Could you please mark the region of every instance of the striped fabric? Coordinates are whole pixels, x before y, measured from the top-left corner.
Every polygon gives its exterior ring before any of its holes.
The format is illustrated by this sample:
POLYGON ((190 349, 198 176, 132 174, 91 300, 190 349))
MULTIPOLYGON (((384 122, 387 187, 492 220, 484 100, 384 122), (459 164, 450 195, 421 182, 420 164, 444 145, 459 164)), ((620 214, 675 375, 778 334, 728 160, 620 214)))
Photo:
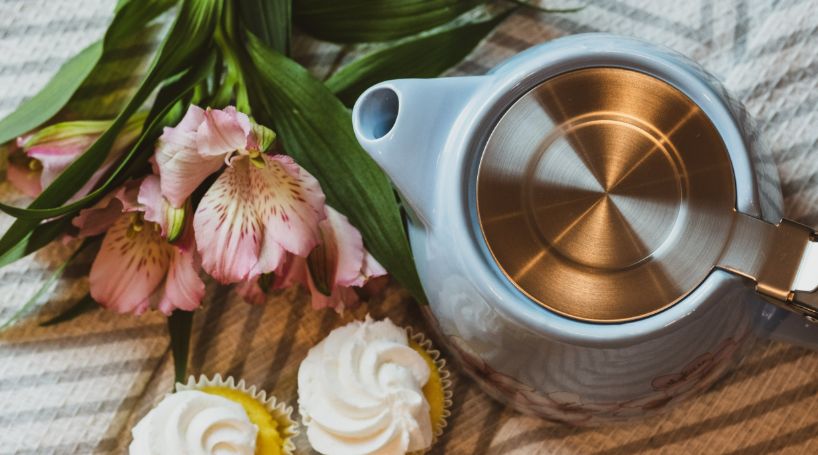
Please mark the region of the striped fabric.
MULTIPOLYGON (((636 36, 677 49, 698 60, 727 83, 756 117, 775 155, 783 181, 787 216, 818 225, 818 108, 818 2, 806 0, 657 0, 594 0, 580 13, 546 15, 524 10, 511 17, 452 74, 478 74, 531 45, 575 32, 604 31, 636 36)), ((137 318, 96 311, 56 327, 40 328, 36 321, 63 308, 86 292, 87 265, 72 267, 40 306, 42 316, 30 317, 0 337, 0 453, 34 454, 65 453, 124 453, 131 427, 171 386, 172 371, 163 317, 151 314, 137 318)), ((576 429, 524 417, 486 398, 469 379, 455 373, 455 402, 449 428, 433 453, 460 454, 517 453, 597 454, 688 453, 818 453, 818 354, 772 342, 757 351, 736 371, 703 396, 659 418, 635 424, 598 429, 576 429)), ((342 318, 328 311, 313 312, 303 294, 292 290, 271 298, 265 306, 247 306, 227 288, 210 284, 205 304, 195 319, 191 372, 240 376, 295 405, 297 367, 307 350, 333 328, 367 311, 424 330, 423 321, 405 292, 393 287, 384 298, 342 318)), ((25 98, 35 93, 68 57, 101 35, 111 16, 113 0, 0 0, 0 116, 9 113, 25 98)), ((57 244, 0 271, 0 316, 4 319, 38 290, 72 247, 57 244)), ((320 77, 349 58, 348 49, 300 40, 296 44, 297 53, 320 77)), ((121 63, 138 61, 149 49, 137 45, 118 54, 121 63)), ((0 191, 4 200, 23 205, 26 201, 2 182, 0 191)), ((311 453, 303 436, 297 443, 303 453, 311 453)), ((10 219, 3 217, 0 227, 8 226, 10 219)), ((129 80, 127 72, 118 81, 129 80)))

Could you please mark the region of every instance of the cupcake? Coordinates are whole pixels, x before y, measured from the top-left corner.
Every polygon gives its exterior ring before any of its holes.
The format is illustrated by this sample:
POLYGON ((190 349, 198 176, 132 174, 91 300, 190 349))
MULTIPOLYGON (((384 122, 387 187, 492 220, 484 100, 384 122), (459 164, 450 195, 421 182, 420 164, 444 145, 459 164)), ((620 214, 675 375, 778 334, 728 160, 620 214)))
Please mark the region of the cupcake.
POLYGON ((202 375, 197 381, 191 376, 186 384, 177 383, 175 393, 169 394, 132 429, 133 440, 129 448, 130 455, 200 454, 239 455, 291 455, 295 449, 292 439, 298 433, 296 424, 291 420, 292 408, 277 402, 274 396, 267 397, 264 391, 257 391, 254 386, 247 388, 243 380, 236 383, 232 377, 223 380, 219 374, 211 380, 202 375))
POLYGON ((422 334, 410 334, 387 319, 377 322, 367 316, 365 321, 356 321, 334 330, 323 340, 311 349, 299 368, 298 379, 299 409, 309 442, 315 450, 323 454, 342 455, 358 455, 371 454, 398 455, 426 452, 445 428, 451 402, 449 374, 439 353, 422 334))

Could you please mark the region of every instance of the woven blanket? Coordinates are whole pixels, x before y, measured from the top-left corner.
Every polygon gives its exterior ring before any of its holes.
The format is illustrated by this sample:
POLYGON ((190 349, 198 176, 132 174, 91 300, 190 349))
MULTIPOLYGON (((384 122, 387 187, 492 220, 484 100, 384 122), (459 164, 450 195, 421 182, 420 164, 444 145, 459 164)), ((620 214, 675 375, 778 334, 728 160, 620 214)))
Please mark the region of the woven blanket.
MULTIPOLYGON (((812 0, 588 0, 586 9, 572 14, 543 14, 523 9, 508 19, 451 74, 481 74, 508 57, 535 44, 573 33, 599 31, 635 36, 676 49, 697 60, 726 83, 756 117, 773 153, 783 181, 787 216, 814 225, 818 224, 818 35, 818 1, 812 0)), ((97 310, 55 327, 43 328, 37 323, 80 298, 87 290, 87 265, 70 268, 37 305, 39 311, 0 336, 0 454, 125 453, 133 424, 172 386, 172 368, 164 318, 154 313, 135 318, 97 310)), ((448 430, 434 448, 434 454, 515 454, 782 453, 818 453, 818 354, 776 342, 765 343, 711 391, 662 416, 636 423, 604 428, 572 428, 520 415, 487 397, 455 368, 454 402, 448 430)), ((419 312, 407 294, 395 286, 364 308, 341 317, 330 311, 313 311, 303 294, 295 289, 270 298, 264 306, 245 305, 229 288, 209 283, 206 300, 195 318, 190 368, 192 374, 227 374, 246 379, 295 405, 297 368, 307 351, 333 328, 368 311, 375 317, 388 316, 400 324, 426 330, 419 312)), ((68 57, 100 37, 111 18, 113 0, 0 0, 0 117, 12 111, 23 100, 37 92, 68 57)), ((0 316, 7 317, 39 290, 72 247, 58 243, 0 271, 0 316)), ((295 45, 298 57, 320 76, 344 61, 346 49, 299 40, 295 45)), ((2 182, 0 198, 22 205, 26 200, 2 182)), ((120 56, 124 64, 146 52, 137 48, 120 56)), ((311 453, 303 435, 296 441, 301 453, 311 453)), ((9 217, 1 217, 0 229, 9 225, 9 217)))

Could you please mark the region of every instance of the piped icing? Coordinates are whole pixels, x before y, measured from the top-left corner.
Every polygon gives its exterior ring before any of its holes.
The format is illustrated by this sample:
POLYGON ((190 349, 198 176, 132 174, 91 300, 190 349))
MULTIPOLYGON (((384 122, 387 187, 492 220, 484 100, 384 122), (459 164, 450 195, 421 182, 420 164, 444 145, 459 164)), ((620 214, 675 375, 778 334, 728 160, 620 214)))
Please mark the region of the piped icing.
POLYGON ((301 365, 298 374, 299 403, 301 416, 307 428, 307 437, 314 449, 323 454, 342 455, 359 455, 370 454, 397 455, 424 450, 432 444, 433 436, 429 405, 422 391, 430 376, 430 368, 421 355, 410 347, 406 332, 388 319, 376 322, 368 316, 365 321, 356 321, 334 330, 322 341, 311 349, 301 365))
POLYGON ((129 448, 130 455, 160 455, 175 454, 198 455, 254 455, 258 429, 250 420, 242 405, 223 397, 198 391, 190 390, 168 395, 132 429, 133 440, 129 448))

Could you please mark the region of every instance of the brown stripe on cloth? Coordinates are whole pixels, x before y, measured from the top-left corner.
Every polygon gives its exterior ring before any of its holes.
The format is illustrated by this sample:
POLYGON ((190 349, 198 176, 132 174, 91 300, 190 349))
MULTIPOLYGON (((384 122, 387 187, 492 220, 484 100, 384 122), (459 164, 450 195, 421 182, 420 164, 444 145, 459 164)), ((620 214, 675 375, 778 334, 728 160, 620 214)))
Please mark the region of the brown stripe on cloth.
POLYGON ((252 305, 245 317, 241 332, 239 334, 239 339, 235 346, 234 354, 229 367, 225 373, 228 376, 241 377, 243 372, 245 363, 248 358, 248 354, 251 350, 251 345, 254 338, 259 327, 266 307, 263 305, 252 305))
POLYGON ((209 334, 217 333, 222 315, 226 312, 227 302, 227 298, 231 290, 229 286, 220 285, 216 284, 212 289, 208 289, 208 296, 204 305, 204 318, 200 313, 193 318, 204 319, 199 327, 194 327, 195 332, 191 345, 191 356, 189 366, 189 371, 193 374, 200 374, 204 367, 205 360, 216 337, 209 334))
MULTIPOLYGON (((50 275, 54 273, 54 269, 50 267, 42 267, 35 266, 22 270, 6 270, 0 273, 0 278, 13 282, 30 278, 32 274, 37 274, 50 275)), ((86 263, 73 263, 65 267, 60 279, 73 279, 82 278, 87 276, 91 265, 91 261, 86 263)))
POLYGON ((705 393, 711 393, 719 391, 732 384, 745 380, 752 379, 761 374, 774 369, 781 365, 793 362, 809 356, 814 352, 794 346, 786 346, 781 353, 777 352, 773 355, 766 356, 758 360, 742 364, 738 369, 719 381, 705 393))
POLYGON ((85 402, 44 407, 38 409, 19 411, 7 413, 6 412, 0 413, 0 426, 8 427, 48 420, 52 420, 107 413, 121 408, 122 407, 129 408, 135 405, 139 397, 137 396, 132 396, 122 399, 116 399, 85 402))
POLYGON ((503 453, 526 446, 533 443, 564 438, 581 434, 585 432, 591 431, 590 429, 573 427, 561 424, 554 423, 550 423, 545 426, 535 428, 516 435, 510 438, 497 443, 491 447, 491 453, 503 453))
MULTIPOLYGON (((110 419, 109 425, 100 444, 104 445, 108 437, 116 437, 120 450, 113 453, 123 453, 125 445, 130 443, 131 428, 142 415, 136 414, 144 407, 152 402, 151 391, 158 388, 162 392, 159 396, 172 390, 175 385, 172 380, 172 359, 169 344, 164 350, 162 355, 157 362, 152 365, 152 371, 149 377, 134 386, 137 393, 137 404, 122 403, 110 419), (163 370, 167 370, 169 382, 161 377, 163 370)), ((99 452, 110 450, 103 447, 98 447, 99 452)))
POLYGON ((165 335, 165 324, 161 323, 93 333, 80 334, 61 337, 18 342, 13 343, 13 349, 0 350, 0 358, 18 356, 27 353, 50 352, 111 343, 133 339, 160 336, 165 335))
POLYGON ((62 370, 27 375, 11 376, 0 378, 0 391, 5 391, 46 385, 63 384, 97 378, 141 371, 148 371, 153 369, 162 356, 151 356, 151 357, 87 366, 82 365, 62 370))
POLYGON ((83 454, 104 452, 107 453, 112 451, 116 446, 117 442, 116 438, 108 438, 100 440, 97 444, 86 442, 67 443, 51 445, 44 445, 34 449, 24 449, 13 452, 16 455, 42 455, 46 453, 61 454, 83 454))
POLYGON ((594 452, 594 455, 613 455, 638 453, 670 444, 680 442, 761 416, 775 410, 798 402, 805 397, 818 393, 818 380, 816 380, 775 395, 759 403, 753 403, 731 411, 668 431, 635 440, 614 448, 594 452))
POLYGON ((483 419, 483 424, 479 431, 479 435, 474 450, 474 455, 487 455, 491 453, 490 446, 500 428, 502 427, 503 415, 507 412, 514 412, 498 402, 493 401, 488 404, 489 410, 483 419))
POLYGON ((298 330, 300 321, 305 309, 310 304, 297 298, 296 301, 290 303, 288 313, 286 325, 274 353, 272 361, 262 387, 265 390, 273 390, 282 373, 284 365, 286 365, 293 347, 296 342, 296 334, 298 330))
MULTIPOLYGON (((802 427, 776 436, 772 438, 750 446, 732 451, 724 455, 760 455, 778 452, 791 447, 802 444, 808 441, 812 441, 816 435, 816 426, 814 422, 802 427)), ((815 453, 817 450, 806 451, 806 448, 800 448, 800 453, 815 453)), ((815 444, 810 444, 810 446, 815 446, 815 444)))

